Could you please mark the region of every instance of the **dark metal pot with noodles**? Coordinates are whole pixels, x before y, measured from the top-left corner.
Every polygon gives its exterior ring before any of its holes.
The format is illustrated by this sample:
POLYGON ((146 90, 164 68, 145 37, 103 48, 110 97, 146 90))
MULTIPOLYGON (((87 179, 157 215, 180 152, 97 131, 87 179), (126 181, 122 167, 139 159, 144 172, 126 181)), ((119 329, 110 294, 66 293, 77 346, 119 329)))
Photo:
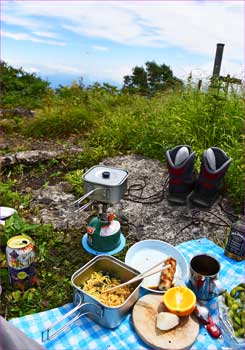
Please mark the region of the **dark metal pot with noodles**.
POLYGON ((125 282, 138 275, 140 273, 114 257, 106 255, 98 255, 73 274, 71 278, 71 282, 73 286, 74 294, 73 302, 76 306, 48 328, 42 332, 42 342, 50 340, 82 316, 86 315, 92 319, 97 323, 104 327, 113 329, 119 326, 123 319, 131 310, 139 296, 139 289, 142 279, 129 285, 119 288, 112 292, 104 293, 105 290, 125 282), (53 332, 50 331, 57 325, 72 314, 76 315, 66 325, 53 332))

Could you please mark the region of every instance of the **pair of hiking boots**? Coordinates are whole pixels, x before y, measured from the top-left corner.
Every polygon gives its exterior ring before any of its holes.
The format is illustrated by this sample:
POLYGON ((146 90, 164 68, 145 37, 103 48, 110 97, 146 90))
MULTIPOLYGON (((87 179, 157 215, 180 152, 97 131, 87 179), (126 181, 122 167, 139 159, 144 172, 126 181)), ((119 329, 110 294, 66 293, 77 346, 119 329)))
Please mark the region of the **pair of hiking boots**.
POLYGON ((166 154, 169 176, 168 201, 171 203, 181 205, 188 203, 199 207, 208 208, 212 206, 224 189, 224 178, 227 170, 231 162, 231 158, 228 157, 224 151, 217 147, 212 147, 202 153, 201 168, 198 176, 194 165, 196 157, 194 152, 191 151, 191 147, 187 145, 179 145, 170 150, 167 151, 166 154))

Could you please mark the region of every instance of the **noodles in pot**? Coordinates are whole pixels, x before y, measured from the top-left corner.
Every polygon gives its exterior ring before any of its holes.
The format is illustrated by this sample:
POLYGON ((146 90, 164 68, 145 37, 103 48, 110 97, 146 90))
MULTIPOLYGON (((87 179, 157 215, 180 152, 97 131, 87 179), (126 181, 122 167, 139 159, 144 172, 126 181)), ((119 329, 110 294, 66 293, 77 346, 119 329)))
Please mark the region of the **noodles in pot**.
POLYGON ((104 273, 100 271, 101 272, 93 272, 89 278, 89 279, 85 281, 81 289, 89 294, 104 304, 108 306, 117 306, 123 304, 133 290, 133 288, 127 285, 123 287, 119 288, 114 291, 106 293, 101 292, 104 291, 117 285, 121 284, 120 279, 112 277, 108 274, 104 273))

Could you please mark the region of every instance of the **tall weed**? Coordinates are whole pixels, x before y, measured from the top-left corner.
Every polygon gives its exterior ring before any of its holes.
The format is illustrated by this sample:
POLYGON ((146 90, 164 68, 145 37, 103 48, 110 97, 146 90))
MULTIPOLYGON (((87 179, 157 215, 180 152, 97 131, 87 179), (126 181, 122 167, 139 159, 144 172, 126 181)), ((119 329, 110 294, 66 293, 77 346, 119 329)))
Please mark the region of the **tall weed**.
POLYGON ((80 107, 72 107, 68 110, 63 109, 54 107, 50 111, 44 110, 40 111, 35 119, 29 121, 29 122, 22 126, 22 133, 29 136, 40 137, 44 136, 51 137, 55 137, 72 134, 78 133, 85 132, 93 125, 93 118, 91 114, 87 109, 80 107))
POLYGON ((243 137, 243 124, 244 106, 242 97, 235 93, 227 97, 222 91, 213 90, 202 92, 196 89, 188 89, 178 92, 166 93, 149 100, 143 98, 130 105, 122 106, 105 114, 103 120, 98 126, 97 130, 92 136, 93 145, 99 144, 108 149, 126 152, 127 151, 135 152, 161 160, 165 159, 166 150, 180 144, 189 144, 198 155, 197 164, 199 168, 201 155, 205 149, 214 146, 222 148, 233 160, 227 175, 227 190, 234 201, 242 206, 244 194, 243 137))
POLYGON ((112 91, 96 86, 91 89, 83 90, 75 85, 69 88, 62 88, 57 94, 50 96, 46 107, 39 111, 38 116, 23 126, 22 132, 28 135, 53 137, 77 133, 86 141, 87 149, 76 161, 77 165, 83 168, 99 161, 104 157, 133 152, 164 161, 166 150, 180 144, 189 144, 197 154, 197 167, 200 167, 200 159, 203 151, 208 148, 214 146, 222 148, 232 159, 232 163, 227 174, 228 194, 242 208, 244 195, 243 136, 243 120, 244 112, 243 93, 232 91, 228 94, 221 89, 207 88, 205 92, 189 86, 182 90, 161 93, 150 99, 145 97, 112 91))

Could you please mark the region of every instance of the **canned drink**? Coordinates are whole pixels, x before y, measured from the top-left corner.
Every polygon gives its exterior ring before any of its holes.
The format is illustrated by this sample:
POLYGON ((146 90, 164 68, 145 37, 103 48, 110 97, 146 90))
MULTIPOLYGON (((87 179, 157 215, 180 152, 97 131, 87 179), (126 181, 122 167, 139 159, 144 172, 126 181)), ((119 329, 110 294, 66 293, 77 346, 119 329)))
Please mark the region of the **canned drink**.
POLYGON ((37 279, 35 271, 35 249, 34 251, 35 244, 33 240, 28 236, 24 235, 21 235, 10 238, 7 242, 6 251, 9 279, 10 283, 16 288, 23 290, 28 289, 36 283, 37 279))

